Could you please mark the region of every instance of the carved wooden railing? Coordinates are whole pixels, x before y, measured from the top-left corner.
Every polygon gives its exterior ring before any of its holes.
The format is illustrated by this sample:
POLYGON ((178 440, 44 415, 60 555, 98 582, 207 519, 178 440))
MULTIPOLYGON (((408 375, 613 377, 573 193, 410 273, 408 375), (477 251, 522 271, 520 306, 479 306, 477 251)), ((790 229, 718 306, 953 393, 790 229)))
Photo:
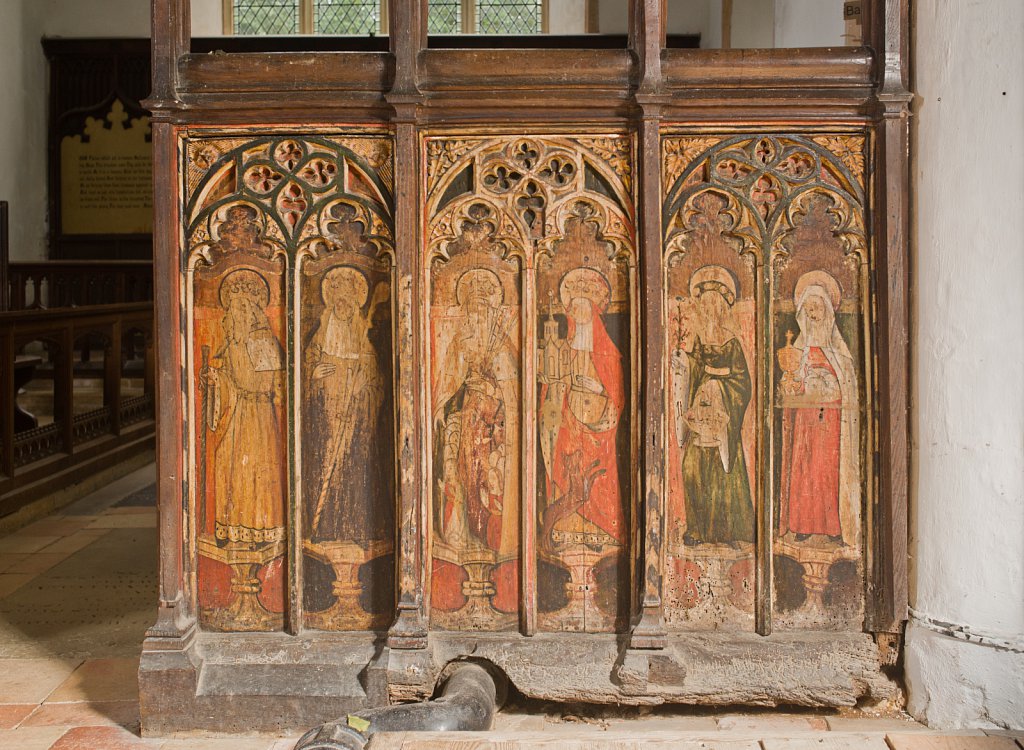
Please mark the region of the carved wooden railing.
POLYGON ((154 390, 153 311, 149 301, 75 308, 0 312, 0 513, 0 517, 13 513, 25 504, 152 445, 154 430, 154 390), (53 408, 52 421, 43 425, 17 404, 18 391, 30 382, 52 378, 53 408), (76 353, 83 341, 102 343, 103 362, 82 373, 76 353), (86 410, 76 408, 88 390, 75 387, 84 375, 101 383, 102 406, 86 410), (123 381, 130 377, 142 381, 141 393, 126 395, 123 381))
POLYGON ((21 310, 145 302, 153 299, 152 266, 151 261, 118 261, 104 260, 70 261, 9 262, 5 270, 7 279, 3 290, 7 294, 8 310, 21 310))

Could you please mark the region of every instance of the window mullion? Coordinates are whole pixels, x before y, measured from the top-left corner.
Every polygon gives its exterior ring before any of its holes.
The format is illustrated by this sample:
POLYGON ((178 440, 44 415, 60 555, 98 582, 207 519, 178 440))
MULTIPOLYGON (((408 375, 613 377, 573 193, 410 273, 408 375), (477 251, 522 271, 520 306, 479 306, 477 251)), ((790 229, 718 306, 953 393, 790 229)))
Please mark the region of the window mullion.
POLYGON ((315 0, 300 0, 300 34, 312 34, 316 33, 314 21, 314 4, 315 0))

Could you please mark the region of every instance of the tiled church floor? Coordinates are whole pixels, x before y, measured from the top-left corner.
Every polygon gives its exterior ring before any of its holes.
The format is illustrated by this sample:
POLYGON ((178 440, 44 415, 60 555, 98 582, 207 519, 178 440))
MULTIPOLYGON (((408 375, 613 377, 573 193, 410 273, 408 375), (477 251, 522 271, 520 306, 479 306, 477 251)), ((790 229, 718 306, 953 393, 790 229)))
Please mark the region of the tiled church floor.
MULTIPOLYGON (((0 539, 0 750, 292 750, 296 737, 210 737, 140 738, 136 675, 141 641, 153 618, 156 596, 156 515, 151 492, 144 491, 153 481, 153 466, 138 471, 60 512, 0 539)), ((990 736, 980 731, 942 736, 906 719, 783 713, 653 715, 636 719, 581 718, 557 709, 554 716, 502 713, 493 732, 452 736, 383 734, 370 745, 375 750, 640 750, 647 748, 682 750, 841 750, 1024 750, 1024 736, 990 736)))

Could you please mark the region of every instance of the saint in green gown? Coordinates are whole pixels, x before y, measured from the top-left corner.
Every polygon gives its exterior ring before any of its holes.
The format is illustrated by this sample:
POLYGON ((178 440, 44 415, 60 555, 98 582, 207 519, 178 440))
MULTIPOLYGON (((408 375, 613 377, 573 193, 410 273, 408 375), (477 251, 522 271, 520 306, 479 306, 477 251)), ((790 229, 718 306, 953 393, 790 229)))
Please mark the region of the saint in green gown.
POLYGON ((689 358, 690 376, 689 402, 692 408, 697 393, 710 380, 718 381, 728 422, 726 426, 728 470, 719 446, 705 447, 698 444, 696 432, 690 431, 684 448, 682 466, 687 527, 686 536, 689 543, 715 543, 754 542, 754 518, 749 482, 741 440, 742 422, 752 394, 751 379, 740 343, 735 337, 720 345, 704 345, 698 340, 689 358))

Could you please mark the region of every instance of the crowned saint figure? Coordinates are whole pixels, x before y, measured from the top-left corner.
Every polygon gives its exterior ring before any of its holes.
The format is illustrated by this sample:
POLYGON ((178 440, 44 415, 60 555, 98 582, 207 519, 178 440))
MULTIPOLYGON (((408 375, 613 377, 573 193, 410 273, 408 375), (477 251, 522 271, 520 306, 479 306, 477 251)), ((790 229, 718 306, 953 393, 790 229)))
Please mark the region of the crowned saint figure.
MULTIPOLYGON (((624 504, 620 489, 616 444, 617 430, 626 403, 622 355, 608 334, 602 315, 610 302, 611 290, 607 279, 594 269, 582 267, 568 271, 560 282, 559 295, 566 316, 567 330, 564 352, 565 372, 561 373, 560 387, 553 382, 542 384, 541 402, 547 401, 549 393, 561 398, 559 419, 549 421, 545 428, 553 433, 553 440, 542 434, 541 439, 553 445, 548 474, 548 504, 544 517, 544 534, 547 538, 553 530, 582 527, 586 536, 615 547, 628 543, 624 504)), ((550 546, 552 540, 545 538, 542 542, 550 546)))
POLYGON ((690 279, 690 296, 697 301, 701 329, 686 356, 689 360, 689 407, 683 417, 685 424, 682 469, 687 527, 683 542, 690 546, 711 543, 736 545, 754 540, 754 515, 742 438, 743 421, 752 395, 752 384, 745 356, 730 313, 737 296, 737 284, 733 275, 722 266, 710 265, 697 269, 690 279))

